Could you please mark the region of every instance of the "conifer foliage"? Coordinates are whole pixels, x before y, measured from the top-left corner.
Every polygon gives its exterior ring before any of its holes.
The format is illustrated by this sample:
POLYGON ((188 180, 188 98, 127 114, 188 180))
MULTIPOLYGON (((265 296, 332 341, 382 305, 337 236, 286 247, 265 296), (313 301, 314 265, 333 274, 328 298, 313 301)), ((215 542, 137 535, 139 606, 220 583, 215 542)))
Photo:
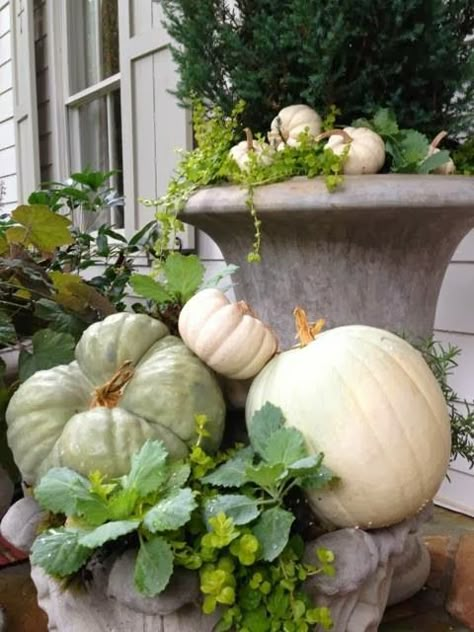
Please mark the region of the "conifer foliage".
POLYGON ((162 0, 165 27, 176 42, 172 52, 180 74, 177 93, 182 103, 187 103, 192 95, 213 105, 220 105, 227 114, 240 98, 247 101, 246 124, 257 130, 264 129, 281 107, 294 103, 304 102, 323 113, 331 103, 342 109, 345 121, 369 115, 382 106, 393 108, 402 127, 413 127, 430 135, 444 128, 467 131, 474 126, 472 106, 474 99, 474 57, 469 36, 474 30, 474 6, 471 0, 232 0, 162 0))

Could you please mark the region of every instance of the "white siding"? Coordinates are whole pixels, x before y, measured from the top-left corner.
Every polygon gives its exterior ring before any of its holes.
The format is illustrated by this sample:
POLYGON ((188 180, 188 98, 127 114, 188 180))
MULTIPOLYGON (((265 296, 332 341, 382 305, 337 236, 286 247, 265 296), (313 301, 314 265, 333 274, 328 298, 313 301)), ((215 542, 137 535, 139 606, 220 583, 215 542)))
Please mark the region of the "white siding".
POLYGON ((11 210, 16 206, 17 198, 16 163, 14 128, 14 113, 12 79, 10 16, 10 2, 0 1, 0 186, 3 181, 3 195, 0 195, 0 214, 11 210))
MULTIPOLYGON (((435 324, 435 338, 446 345, 449 343, 461 348, 458 365, 449 382, 462 400, 474 401, 474 231, 471 231, 464 239, 457 249, 449 266, 442 286, 438 303, 435 324)), ((443 505, 474 516, 474 470, 469 470, 465 461, 458 459, 452 465, 449 473, 450 481, 446 480, 443 484, 438 495, 438 502, 443 505)))

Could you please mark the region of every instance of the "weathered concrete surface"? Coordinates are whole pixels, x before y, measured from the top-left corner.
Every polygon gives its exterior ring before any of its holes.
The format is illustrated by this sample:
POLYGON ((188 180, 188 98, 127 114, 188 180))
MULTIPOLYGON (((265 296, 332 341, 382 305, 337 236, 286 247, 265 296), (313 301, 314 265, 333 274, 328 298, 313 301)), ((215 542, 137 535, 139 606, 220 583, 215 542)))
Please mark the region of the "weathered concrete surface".
POLYGON ((439 291, 448 264, 457 245, 474 224, 474 178, 462 176, 410 175, 345 176, 343 187, 332 193, 328 192, 322 179, 295 178, 287 182, 261 187, 255 191, 256 208, 262 223, 262 262, 250 265, 246 260, 253 238, 253 226, 245 201, 246 191, 236 186, 215 187, 201 190, 192 197, 179 217, 210 235, 220 247, 227 262, 241 266, 234 279, 236 296, 250 303, 261 318, 270 323, 279 335, 283 349, 294 344, 292 309, 298 304, 304 307, 311 318, 325 317, 330 327, 347 324, 365 324, 423 337, 431 334, 439 291))

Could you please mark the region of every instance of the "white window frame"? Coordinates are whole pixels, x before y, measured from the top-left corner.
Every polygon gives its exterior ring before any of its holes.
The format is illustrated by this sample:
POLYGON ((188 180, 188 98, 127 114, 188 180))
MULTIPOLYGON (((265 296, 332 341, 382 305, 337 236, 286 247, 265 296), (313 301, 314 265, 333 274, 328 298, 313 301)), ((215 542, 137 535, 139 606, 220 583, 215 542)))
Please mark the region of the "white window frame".
MULTIPOLYGON (((50 29, 49 64, 51 75, 51 101, 53 105, 53 124, 55 131, 53 143, 54 171, 54 178, 63 182, 73 170, 78 170, 83 167, 80 127, 80 107, 101 97, 106 98, 107 119, 108 161, 109 165, 117 165, 117 158, 113 137, 115 130, 114 93, 121 88, 121 76, 119 72, 83 90, 73 93, 71 77, 84 71, 72 57, 71 50, 75 44, 71 37, 70 16, 68 12, 68 0, 46 0, 47 19, 50 29)), ((116 211, 112 207, 110 222, 116 224, 117 219, 116 211)), ((118 176, 111 176, 111 186, 117 189, 118 176)))

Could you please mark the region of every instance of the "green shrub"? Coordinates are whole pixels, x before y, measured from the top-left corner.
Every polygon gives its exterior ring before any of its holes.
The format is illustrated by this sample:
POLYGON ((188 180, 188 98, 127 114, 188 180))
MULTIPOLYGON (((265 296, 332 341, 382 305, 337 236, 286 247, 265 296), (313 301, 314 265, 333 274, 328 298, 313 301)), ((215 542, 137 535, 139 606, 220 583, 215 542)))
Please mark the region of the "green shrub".
POLYGON ((394 110, 402 127, 413 127, 430 135, 444 128, 454 131, 474 129, 472 105, 474 101, 473 72, 474 64, 471 43, 465 39, 474 29, 474 6, 470 0, 302 0, 235 0, 233 10, 225 0, 162 0, 165 26, 177 44, 172 50, 180 75, 177 92, 182 103, 187 103, 193 94, 212 105, 219 105, 229 114, 238 99, 244 99, 248 106, 244 123, 255 130, 265 130, 280 107, 303 101, 322 112, 334 103, 342 110, 345 121, 372 114, 381 105, 394 110))

